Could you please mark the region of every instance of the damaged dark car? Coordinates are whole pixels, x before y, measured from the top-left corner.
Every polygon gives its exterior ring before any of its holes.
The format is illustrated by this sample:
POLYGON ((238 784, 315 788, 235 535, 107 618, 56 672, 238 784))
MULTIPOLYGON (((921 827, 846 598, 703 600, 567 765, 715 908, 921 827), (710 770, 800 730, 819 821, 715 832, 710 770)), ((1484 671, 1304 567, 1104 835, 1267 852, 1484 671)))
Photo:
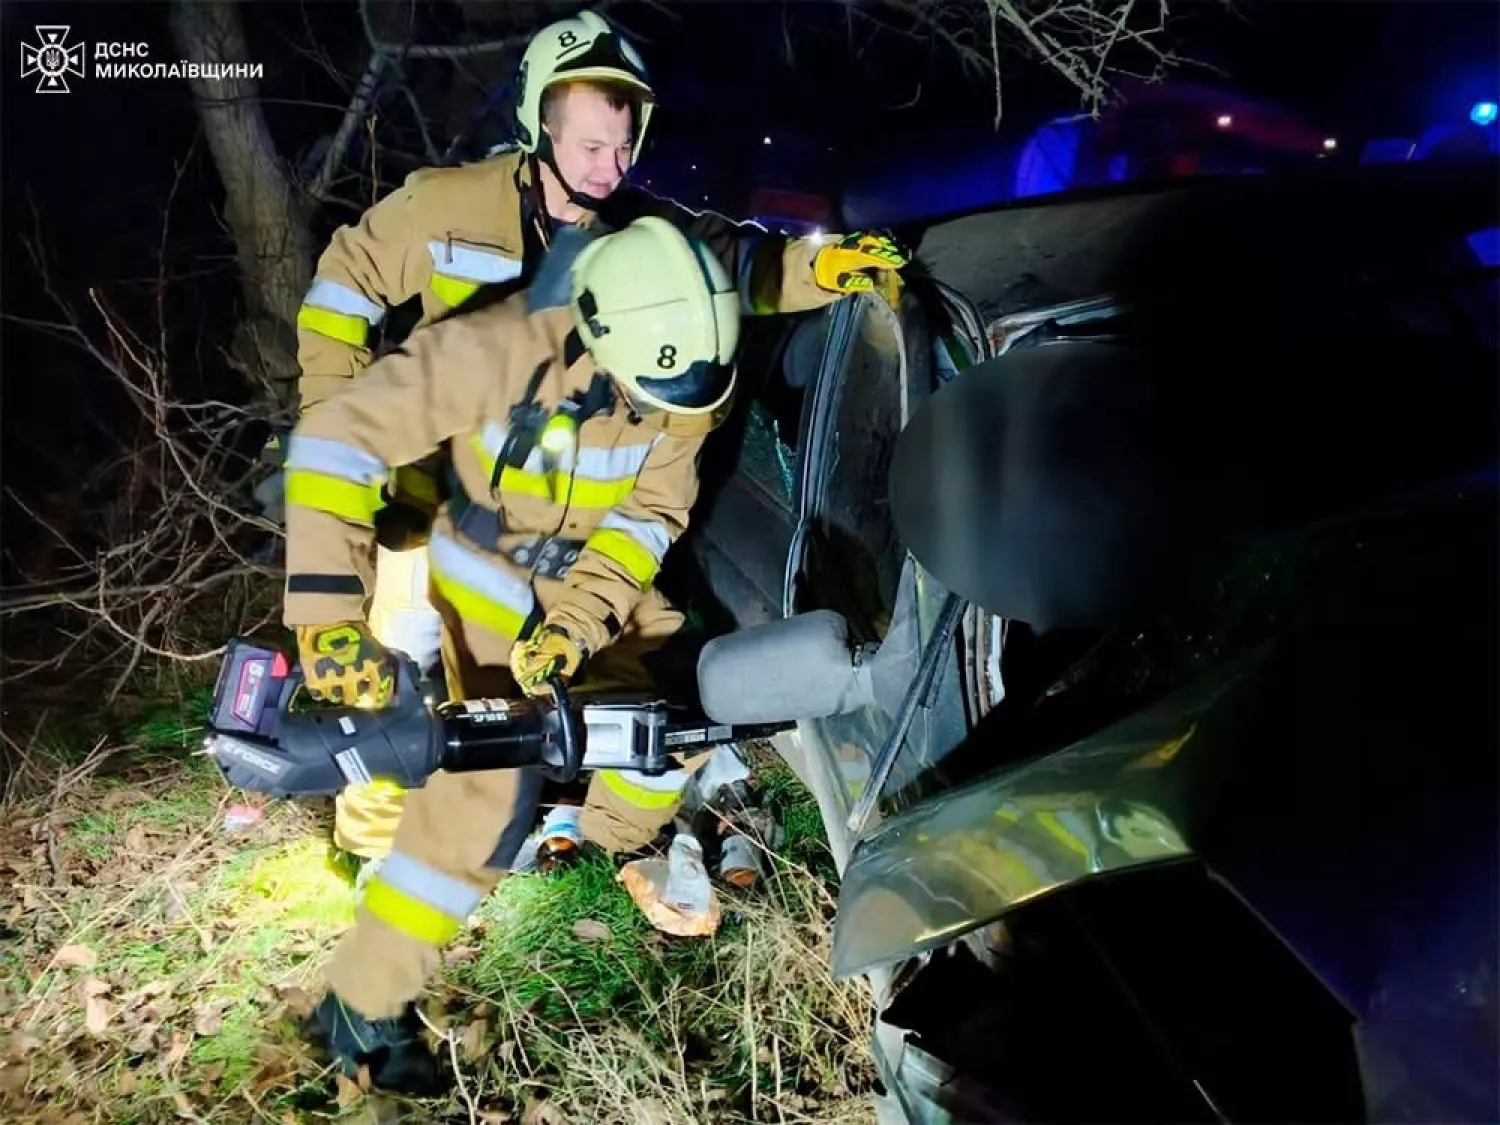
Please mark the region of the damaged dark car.
POLYGON ((918 265, 899 312, 870 297, 755 331, 742 364, 758 385, 709 463, 690 558, 725 632, 700 665, 705 707, 724 721, 753 720, 772 700, 800 722, 780 747, 817 794, 842 879, 834 958, 840 976, 868 975, 878 1000, 874 1036, 888 1120, 1494 1121, 1497 1105, 1497 743, 1497 233, 1500 180, 1492 163, 1455 162, 1136 186, 1018 204, 903 229, 918 265))

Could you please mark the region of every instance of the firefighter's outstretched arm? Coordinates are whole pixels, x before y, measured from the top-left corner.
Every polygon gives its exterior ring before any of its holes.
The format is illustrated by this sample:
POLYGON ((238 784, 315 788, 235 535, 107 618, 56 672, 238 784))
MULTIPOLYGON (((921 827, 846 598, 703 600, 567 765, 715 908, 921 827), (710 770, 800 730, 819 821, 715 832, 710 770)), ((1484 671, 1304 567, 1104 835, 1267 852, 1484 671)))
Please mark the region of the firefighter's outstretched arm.
POLYGON ((756 315, 799 312, 822 307, 846 296, 863 292, 876 292, 894 306, 899 302, 901 286, 900 272, 909 262, 908 254, 885 233, 871 232, 794 238, 772 233, 755 223, 737 223, 714 211, 694 212, 666 198, 642 192, 647 207, 680 227, 686 234, 707 244, 736 281, 743 314, 756 315))

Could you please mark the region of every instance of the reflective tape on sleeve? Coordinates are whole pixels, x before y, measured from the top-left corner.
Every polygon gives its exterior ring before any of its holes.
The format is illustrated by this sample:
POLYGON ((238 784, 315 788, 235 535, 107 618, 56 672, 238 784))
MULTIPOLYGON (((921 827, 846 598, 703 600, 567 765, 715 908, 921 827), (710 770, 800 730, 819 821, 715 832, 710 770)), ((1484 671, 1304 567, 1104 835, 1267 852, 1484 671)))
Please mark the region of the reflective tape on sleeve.
POLYGON ((587 541, 587 547, 618 563, 643 587, 649 585, 656 575, 671 541, 666 529, 657 521, 637 520, 612 511, 605 515, 587 541))
POLYGON ((315 279, 302 304, 341 314, 357 316, 371 326, 379 325, 385 317, 385 310, 383 306, 369 299, 359 292, 343 284, 324 278, 315 279))
POLYGON ((370 324, 357 315, 334 312, 326 309, 303 305, 298 309, 297 320, 298 327, 353 347, 364 347, 368 340, 370 324))
POLYGON ((356 446, 328 439, 294 434, 288 444, 285 467, 288 471, 304 470, 341 478, 360 484, 386 480, 389 471, 385 463, 378 457, 356 446))
POLYGON ((373 526, 375 513, 383 504, 380 483, 357 484, 348 480, 306 470, 288 470, 285 475, 285 503, 329 513, 348 522, 367 527, 373 526))

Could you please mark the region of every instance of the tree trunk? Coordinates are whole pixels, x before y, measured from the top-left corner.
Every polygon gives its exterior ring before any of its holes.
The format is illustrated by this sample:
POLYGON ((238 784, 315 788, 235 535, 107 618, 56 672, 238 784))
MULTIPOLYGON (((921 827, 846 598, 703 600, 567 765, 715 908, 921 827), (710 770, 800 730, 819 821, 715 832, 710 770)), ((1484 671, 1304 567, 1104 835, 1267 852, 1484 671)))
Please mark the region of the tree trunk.
MULTIPOLYGON (((298 370, 296 356, 296 313, 310 282, 314 252, 309 209, 291 180, 273 142, 259 100, 258 82, 253 77, 190 77, 189 82, 210 149, 225 192, 225 218, 236 245, 246 314, 232 349, 235 360, 282 406, 293 401, 298 370)), ((220 0, 173 0, 171 19, 173 34, 182 57, 216 75, 221 67, 250 62, 237 4, 220 0)))

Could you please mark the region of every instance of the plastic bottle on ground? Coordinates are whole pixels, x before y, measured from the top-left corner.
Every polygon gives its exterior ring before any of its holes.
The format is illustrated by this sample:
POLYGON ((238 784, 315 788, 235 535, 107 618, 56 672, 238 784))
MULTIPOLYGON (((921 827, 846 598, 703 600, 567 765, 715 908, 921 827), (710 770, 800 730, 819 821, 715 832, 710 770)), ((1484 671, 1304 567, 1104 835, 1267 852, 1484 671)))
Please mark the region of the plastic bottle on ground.
POLYGON ((582 809, 576 805, 558 805, 549 811, 543 822, 535 863, 535 870, 542 874, 568 866, 577 860, 581 854, 583 839, 579 826, 582 809))
POLYGON ((668 870, 664 894, 665 902, 678 909, 691 914, 702 914, 709 910, 712 892, 704 862, 702 844, 690 832, 680 832, 673 838, 668 857, 668 870))

